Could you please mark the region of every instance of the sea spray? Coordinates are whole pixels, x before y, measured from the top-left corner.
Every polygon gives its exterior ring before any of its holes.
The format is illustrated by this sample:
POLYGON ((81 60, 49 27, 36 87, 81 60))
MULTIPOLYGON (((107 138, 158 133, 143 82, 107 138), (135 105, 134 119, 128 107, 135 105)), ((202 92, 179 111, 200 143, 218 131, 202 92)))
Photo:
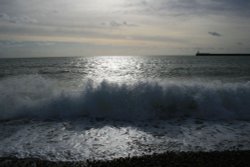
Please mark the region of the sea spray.
POLYGON ((180 117, 189 117, 207 119, 239 119, 250 120, 250 115, 249 111, 250 107, 249 98, 250 100, 250 82, 240 83, 232 83, 212 82, 208 83, 200 81, 188 81, 184 82, 180 81, 141 81, 131 84, 119 84, 106 81, 96 82, 89 80, 83 82, 81 89, 74 91, 59 87, 56 81, 37 75, 27 75, 2 79, 0 82, 0 119, 36 118, 47 119, 69 119, 83 117, 101 118, 119 120, 149 120, 166 119, 180 117))

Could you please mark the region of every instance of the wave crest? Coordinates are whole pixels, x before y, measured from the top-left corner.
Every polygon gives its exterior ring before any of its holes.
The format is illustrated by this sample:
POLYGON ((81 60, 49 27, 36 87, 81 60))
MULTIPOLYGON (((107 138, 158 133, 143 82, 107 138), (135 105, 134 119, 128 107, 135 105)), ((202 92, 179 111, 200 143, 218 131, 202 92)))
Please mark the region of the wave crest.
POLYGON ((36 118, 49 119, 54 119, 58 118, 63 119, 83 117, 102 118, 120 120, 146 120, 165 119, 183 117, 190 117, 206 119, 239 119, 250 120, 250 105, 249 101, 250 97, 250 83, 228 83, 214 82, 210 83, 200 82, 183 82, 179 81, 173 82, 157 82, 143 81, 132 84, 118 84, 105 81, 98 83, 89 80, 84 83, 82 89, 77 92, 66 90, 60 90, 56 82, 42 77, 38 75, 32 75, 13 78, 9 78, 0 81, 0 119, 36 118))

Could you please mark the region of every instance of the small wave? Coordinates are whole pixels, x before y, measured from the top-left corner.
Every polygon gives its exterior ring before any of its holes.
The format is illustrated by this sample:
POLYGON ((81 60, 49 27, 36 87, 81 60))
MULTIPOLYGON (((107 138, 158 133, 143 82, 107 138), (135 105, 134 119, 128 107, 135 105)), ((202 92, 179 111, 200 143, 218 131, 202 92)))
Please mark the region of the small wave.
POLYGON ((67 70, 63 70, 51 71, 47 70, 47 71, 45 70, 41 70, 37 73, 42 74, 60 74, 71 73, 71 71, 67 70))
POLYGON ((213 82, 209 83, 194 81, 183 82, 179 81, 166 82, 158 81, 153 82, 147 81, 141 81, 131 84, 123 84, 111 83, 107 81, 103 81, 99 83, 89 80, 85 82, 80 90, 76 92, 59 89, 57 82, 38 75, 23 76, 8 78, 0 81, 0 120, 10 119, 27 118, 57 119, 55 118, 65 119, 83 117, 102 118, 120 120, 145 120, 166 119, 180 117, 190 117, 206 119, 239 119, 250 120, 250 83, 229 83, 213 82))

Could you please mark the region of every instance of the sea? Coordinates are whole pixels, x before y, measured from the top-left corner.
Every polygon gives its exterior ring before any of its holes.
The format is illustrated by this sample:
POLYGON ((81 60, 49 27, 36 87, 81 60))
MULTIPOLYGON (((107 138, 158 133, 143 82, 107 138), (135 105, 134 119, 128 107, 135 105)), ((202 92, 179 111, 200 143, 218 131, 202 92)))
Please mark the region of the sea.
POLYGON ((172 151, 176 152, 185 151, 203 152, 233 150, 250 150, 250 57, 226 57, 160 56, 90 56, 88 57, 0 59, 0 157, 37 158, 53 161, 111 160, 116 158, 148 155, 172 151))

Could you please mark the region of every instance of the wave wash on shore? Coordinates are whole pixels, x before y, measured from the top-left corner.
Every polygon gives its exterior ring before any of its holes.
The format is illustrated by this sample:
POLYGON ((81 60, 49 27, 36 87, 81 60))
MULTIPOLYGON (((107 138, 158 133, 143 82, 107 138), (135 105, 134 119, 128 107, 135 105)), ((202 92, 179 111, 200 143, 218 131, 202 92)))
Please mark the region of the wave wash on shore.
POLYGON ((11 77, 0 80, 0 103, 1 109, 0 120, 10 119, 29 118, 54 119, 58 118, 63 119, 85 117, 110 119, 119 120, 149 120, 166 119, 180 117, 189 117, 207 119, 222 119, 231 120, 239 119, 250 120, 250 112, 249 114, 250 105, 249 101, 250 97, 250 83, 232 83, 212 82, 210 83, 190 81, 183 82, 179 81, 153 81, 143 81, 130 84, 123 84, 113 83, 106 81, 98 82, 94 82, 90 80, 85 81, 79 90, 67 90, 64 88, 60 89, 55 80, 51 80, 38 75, 30 75, 26 76, 11 77))

